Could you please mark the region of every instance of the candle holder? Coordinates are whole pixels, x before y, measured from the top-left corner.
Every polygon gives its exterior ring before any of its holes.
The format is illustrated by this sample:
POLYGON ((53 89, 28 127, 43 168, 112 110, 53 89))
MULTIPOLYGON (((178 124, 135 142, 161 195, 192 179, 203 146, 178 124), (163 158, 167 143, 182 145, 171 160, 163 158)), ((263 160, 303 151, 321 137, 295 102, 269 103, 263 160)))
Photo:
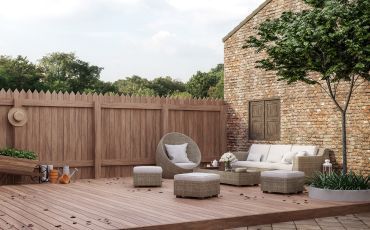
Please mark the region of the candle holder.
POLYGON ((327 174, 331 174, 332 172, 332 162, 331 164, 329 159, 325 159, 325 163, 323 163, 323 173, 327 174))

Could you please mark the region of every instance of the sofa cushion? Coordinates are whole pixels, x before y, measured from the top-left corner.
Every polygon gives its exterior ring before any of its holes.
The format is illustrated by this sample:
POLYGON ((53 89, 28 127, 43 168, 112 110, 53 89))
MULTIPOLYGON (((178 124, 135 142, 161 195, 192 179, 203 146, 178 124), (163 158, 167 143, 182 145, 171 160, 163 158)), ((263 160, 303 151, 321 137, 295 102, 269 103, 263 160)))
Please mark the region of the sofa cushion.
POLYGON ((297 152, 289 151, 285 153, 284 153, 283 157, 281 161, 281 163, 288 164, 292 164, 293 160, 293 158, 299 153, 297 152))
MULTIPOLYGON (((269 152, 270 146, 271 145, 265 144, 252 144, 252 146, 250 148, 249 153, 248 155, 256 153, 260 153, 261 155, 261 160, 259 161, 266 161, 269 152)), ((244 159, 242 160, 246 160, 248 159, 244 159)))
POLYGON ((308 152, 305 154, 308 156, 316 156, 318 151, 318 147, 317 146, 309 145, 293 145, 291 151, 294 152, 304 151, 308 152))
POLYGON ((252 152, 248 154, 247 161, 254 161, 259 162, 261 161, 262 153, 260 152, 252 152))
POLYGON ((238 161, 234 163, 233 162, 232 166, 234 169, 239 167, 252 168, 271 169, 277 169, 288 170, 292 170, 293 166, 293 164, 274 163, 264 162, 245 161, 238 161))
POLYGON ((281 161, 283 157, 284 153, 290 151, 292 146, 290 145, 271 145, 268 155, 267 160, 267 162, 276 163, 281 163, 281 161))

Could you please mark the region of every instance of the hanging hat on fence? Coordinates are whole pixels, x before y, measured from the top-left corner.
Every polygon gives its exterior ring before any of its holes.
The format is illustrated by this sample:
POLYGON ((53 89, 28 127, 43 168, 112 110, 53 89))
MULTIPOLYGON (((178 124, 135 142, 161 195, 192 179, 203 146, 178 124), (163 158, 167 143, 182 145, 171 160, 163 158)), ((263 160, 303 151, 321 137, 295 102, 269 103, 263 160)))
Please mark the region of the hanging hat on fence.
POLYGON ((27 115, 25 110, 21 108, 13 108, 9 110, 8 115, 8 119, 10 123, 14 126, 22 126, 26 124, 27 120, 27 115))

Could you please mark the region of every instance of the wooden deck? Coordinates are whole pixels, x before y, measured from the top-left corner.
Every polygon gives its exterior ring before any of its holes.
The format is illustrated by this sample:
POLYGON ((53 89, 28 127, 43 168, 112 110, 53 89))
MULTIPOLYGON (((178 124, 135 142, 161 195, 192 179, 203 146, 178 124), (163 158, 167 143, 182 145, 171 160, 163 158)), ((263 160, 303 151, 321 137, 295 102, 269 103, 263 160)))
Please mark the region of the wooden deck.
POLYGON ((263 224, 286 221, 370 211, 370 203, 361 204, 315 201, 308 198, 306 193, 298 195, 284 195, 268 194, 260 192, 259 187, 245 187, 221 186, 221 197, 203 200, 175 198, 173 194, 173 180, 165 180, 162 188, 132 188, 132 178, 113 178, 115 179, 84 180, 68 185, 41 184, 0 186, 0 228, 9 229, 12 225, 14 229, 123 229, 130 228, 177 229, 222 229, 241 226, 263 224))

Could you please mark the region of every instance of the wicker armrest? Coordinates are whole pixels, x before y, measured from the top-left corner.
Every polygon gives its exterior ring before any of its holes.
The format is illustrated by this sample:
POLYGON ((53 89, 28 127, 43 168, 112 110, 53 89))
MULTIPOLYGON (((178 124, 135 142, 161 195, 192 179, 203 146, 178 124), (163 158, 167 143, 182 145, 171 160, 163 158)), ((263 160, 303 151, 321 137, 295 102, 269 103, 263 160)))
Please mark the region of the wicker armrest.
POLYGON ((309 177, 313 176, 314 173, 322 170, 322 165, 324 161, 324 157, 322 156, 298 156, 293 159, 293 170, 306 172, 305 173, 305 175, 309 177))
POLYGON ((246 161, 248 156, 249 152, 245 151, 236 151, 238 152, 233 152, 233 153, 238 160, 239 161, 246 161))

